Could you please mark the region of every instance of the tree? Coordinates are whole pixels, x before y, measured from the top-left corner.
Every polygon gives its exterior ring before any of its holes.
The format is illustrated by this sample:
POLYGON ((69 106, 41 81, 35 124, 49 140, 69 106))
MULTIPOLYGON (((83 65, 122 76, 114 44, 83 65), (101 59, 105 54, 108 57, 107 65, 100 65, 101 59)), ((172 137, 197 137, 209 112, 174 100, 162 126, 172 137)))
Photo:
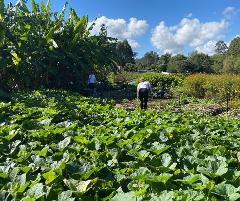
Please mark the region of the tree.
POLYGON ((159 57, 157 53, 152 51, 145 53, 143 57, 137 60, 136 61, 136 65, 140 67, 142 69, 152 69, 156 70, 156 66, 159 59, 159 57))
POLYGON ((149 66, 156 64, 159 58, 158 54, 155 52, 152 51, 150 52, 145 53, 145 54, 142 61, 143 61, 144 65, 149 66))
POLYGON ((212 72, 211 65, 212 67, 212 62, 210 57, 208 55, 201 53, 196 52, 192 53, 189 57, 188 60, 191 66, 191 71, 194 72, 203 72, 208 73, 212 72))
POLYGON ((224 61, 223 64, 223 70, 225 73, 236 74, 240 73, 240 57, 236 58, 234 56, 230 55, 231 56, 227 56, 224 61))
POLYGON ((125 67, 127 63, 135 63, 134 57, 134 53, 132 49, 127 40, 123 40, 125 41, 121 41, 117 42, 116 49, 117 61, 118 65, 125 67))
POLYGON ((240 37, 237 37, 233 39, 230 43, 228 51, 228 54, 234 56, 234 57, 239 56, 240 56, 240 37))
POLYGON ((20 89, 35 89, 41 87, 68 88, 74 89, 79 88, 79 83, 85 83, 87 75, 91 69, 97 73, 98 79, 105 80, 108 73, 115 70, 116 62, 116 53, 115 55, 116 40, 109 37, 103 27, 99 35, 93 37, 90 33, 92 26, 89 27, 88 16, 79 17, 73 9, 70 9, 70 14, 69 19, 65 17, 66 4, 59 14, 51 12, 49 0, 45 6, 44 1, 39 5, 33 0, 31 10, 27 6, 26 1, 20 1, 14 6, 10 5, 5 11, 4 16, 4 21, 0 21, 0 30, 4 30, 5 38, 3 48, 0 48, 0 85, 11 89, 16 86, 20 89))
POLYGON ((131 72, 135 72, 139 69, 136 67, 139 67, 135 64, 129 63, 127 63, 125 69, 127 71, 131 72))
POLYGON ((163 72, 167 71, 167 67, 169 62, 171 58, 171 54, 167 53, 165 54, 160 56, 160 57, 157 63, 157 67, 158 69, 156 70, 160 71, 164 71, 163 72))
POLYGON ((223 71, 223 64, 224 60, 226 57, 226 55, 224 54, 216 54, 211 57, 212 62, 213 62, 211 67, 213 71, 213 72, 218 73, 222 73, 223 71))
POLYGON ((185 73, 190 71, 190 67, 186 57, 184 55, 178 54, 178 55, 171 57, 169 62, 168 64, 167 71, 173 73, 185 73))
POLYGON ((217 42, 215 46, 215 52, 218 54, 225 54, 227 52, 228 48, 225 42, 221 40, 217 42))

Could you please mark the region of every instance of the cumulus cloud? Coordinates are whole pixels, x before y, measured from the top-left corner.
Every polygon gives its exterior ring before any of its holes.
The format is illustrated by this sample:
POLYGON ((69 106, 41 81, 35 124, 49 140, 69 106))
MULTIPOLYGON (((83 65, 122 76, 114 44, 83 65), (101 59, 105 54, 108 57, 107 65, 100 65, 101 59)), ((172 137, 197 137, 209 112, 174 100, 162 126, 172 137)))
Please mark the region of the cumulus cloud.
POLYGON ((163 51, 165 54, 166 52, 173 53, 177 53, 181 52, 182 48, 181 45, 180 45, 176 42, 174 34, 172 30, 170 30, 170 28, 166 26, 164 21, 163 21, 154 29, 153 34, 151 40, 152 43, 154 47, 155 47, 161 51, 163 51))
POLYGON ((210 55, 211 56, 215 54, 216 46, 217 41, 211 40, 213 41, 208 41, 206 44, 196 47, 196 50, 199 52, 210 55))
POLYGON ((193 14, 192 13, 188 13, 186 17, 188 18, 192 18, 193 16, 193 14))
MULTIPOLYGON (((91 33, 95 35, 99 34, 100 29, 103 24, 107 27, 108 36, 112 37, 117 38, 121 40, 127 39, 133 49, 139 47, 139 43, 134 39, 134 37, 139 36, 145 34, 148 28, 148 24, 146 20, 139 20, 135 18, 131 18, 127 21, 123 19, 110 19, 104 16, 103 16, 96 19, 95 24, 91 33)), ((90 22, 91 25, 94 22, 90 22)))
POLYGON ((166 53, 166 52, 174 54, 182 53, 183 49, 187 46, 199 51, 203 52, 203 51, 207 52, 207 47, 210 47, 211 41, 215 40, 219 40, 223 38, 223 32, 228 28, 228 23, 225 19, 218 22, 215 21, 202 23, 198 18, 191 19, 187 18, 183 18, 180 23, 174 26, 167 27, 163 21, 157 26, 156 26, 152 34, 151 41, 153 46, 160 50, 162 53, 166 53))
POLYGON ((233 16, 237 14, 239 10, 238 10, 234 7, 228 6, 230 7, 226 7, 223 12, 224 17, 227 19, 231 19, 232 17, 233 16))
POLYGON ((148 25, 146 21, 144 20, 138 20, 135 18, 130 18, 127 29, 127 31, 130 36, 134 36, 134 35, 136 36, 145 34, 146 30, 147 32, 148 26, 148 25))
POLYGON ((127 39, 128 41, 128 42, 133 49, 135 49, 141 46, 140 45, 136 40, 131 39, 127 39))

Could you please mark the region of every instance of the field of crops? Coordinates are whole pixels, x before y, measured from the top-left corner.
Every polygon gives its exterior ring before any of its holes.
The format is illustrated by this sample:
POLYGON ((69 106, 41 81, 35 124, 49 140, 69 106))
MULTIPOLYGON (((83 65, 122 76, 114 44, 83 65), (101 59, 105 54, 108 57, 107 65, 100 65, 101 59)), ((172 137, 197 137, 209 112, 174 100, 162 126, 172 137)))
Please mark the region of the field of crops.
POLYGON ((76 94, 59 91, 36 91, 30 94, 16 95, 12 102, 0 104, 0 200, 21 200, 25 201, 42 200, 51 200, 66 201, 81 200, 92 201, 96 200, 127 201, 149 200, 153 201, 164 200, 240 200, 240 124, 239 119, 229 119, 222 117, 212 117, 188 114, 145 112, 138 111, 128 112, 124 110, 114 108, 111 102, 82 97, 76 94))

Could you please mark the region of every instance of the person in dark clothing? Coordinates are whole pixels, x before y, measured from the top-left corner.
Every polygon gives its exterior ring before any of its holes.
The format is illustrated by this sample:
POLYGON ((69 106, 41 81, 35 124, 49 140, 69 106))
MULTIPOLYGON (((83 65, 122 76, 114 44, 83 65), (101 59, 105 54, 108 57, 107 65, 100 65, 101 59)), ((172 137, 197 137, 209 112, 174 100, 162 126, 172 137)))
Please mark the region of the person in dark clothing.
POLYGON ((137 95, 140 100, 141 103, 140 104, 141 109, 147 109, 147 104, 149 95, 151 88, 151 86, 149 82, 145 81, 143 80, 145 79, 141 79, 141 81, 138 85, 137 90, 137 95))
POLYGON ((164 98, 165 92, 166 90, 165 85, 162 85, 160 89, 157 93, 157 98, 161 98, 160 99, 164 98))
POLYGON ((91 73, 89 76, 88 81, 88 86, 90 90, 90 95, 94 97, 96 96, 96 91, 95 86, 97 81, 96 78, 95 74, 92 72, 91 73))

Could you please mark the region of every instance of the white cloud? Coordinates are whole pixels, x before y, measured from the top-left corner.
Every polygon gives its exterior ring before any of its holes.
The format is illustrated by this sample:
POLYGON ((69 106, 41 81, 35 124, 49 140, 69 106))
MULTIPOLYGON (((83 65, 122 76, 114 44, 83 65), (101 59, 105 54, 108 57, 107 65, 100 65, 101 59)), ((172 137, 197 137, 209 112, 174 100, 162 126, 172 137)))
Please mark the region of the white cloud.
MULTIPOLYGON (((145 34, 148 28, 148 24, 147 21, 143 20, 138 20, 135 18, 131 18, 127 21, 123 19, 110 19, 104 16, 101 17, 96 19, 95 24, 91 33, 91 34, 96 35, 98 34, 103 24, 107 27, 108 36, 112 37, 117 38, 121 40, 127 39, 133 49, 139 47, 139 46, 138 42, 134 39, 134 37, 139 36, 145 34)), ((90 22, 91 25, 94 22, 90 22)))
POLYGON ((227 19, 231 19, 232 17, 233 16, 237 14, 239 10, 238 10, 234 7, 229 6, 228 8, 227 6, 223 12, 224 17, 227 19))
POLYGON ((169 27, 165 26, 165 24, 163 20, 154 30, 151 39, 152 44, 158 49, 164 53, 168 52, 174 54, 179 53, 182 51, 182 47, 178 44, 177 43, 172 32, 169 27))
MULTIPOLYGON (((215 21, 203 23, 198 18, 191 19, 187 18, 183 18, 178 25, 167 27, 163 21, 157 26, 155 28, 152 35, 151 39, 152 45, 164 53, 168 52, 173 54, 182 53, 182 50, 187 46, 192 48, 196 50, 201 50, 207 52, 207 50, 210 46, 210 41, 223 39, 223 33, 228 27, 228 21, 224 20, 217 22, 215 21)), ((211 50, 209 48, 209 52, 211 52, 211 50)))
POLYGON ((212 41, 208 41, 206 44, 196 47, 196 50, 199 52, 210 55, 210 56, 215 54, 216 52, 215 53, 216 47, 215 48, 217 41, 211 40, 212 41))
POLYGON ((135 49, 141 46, 139 44, 136 40, 131 39, 127 39, 128 41, 128 42, 133 49, 135 49))
POLYGON ((188 13, 186 17, 188 18, 192 18, 193 17, 193 13, 188 13))
POLYGON ((128 27, 127 31, 130 36, 134 36, 146 34, 144 33, 147 31, 148 27, 148 25, 146 21, 144 20, 138 20, 135 18, 130 18, 128 25, 128 27))

